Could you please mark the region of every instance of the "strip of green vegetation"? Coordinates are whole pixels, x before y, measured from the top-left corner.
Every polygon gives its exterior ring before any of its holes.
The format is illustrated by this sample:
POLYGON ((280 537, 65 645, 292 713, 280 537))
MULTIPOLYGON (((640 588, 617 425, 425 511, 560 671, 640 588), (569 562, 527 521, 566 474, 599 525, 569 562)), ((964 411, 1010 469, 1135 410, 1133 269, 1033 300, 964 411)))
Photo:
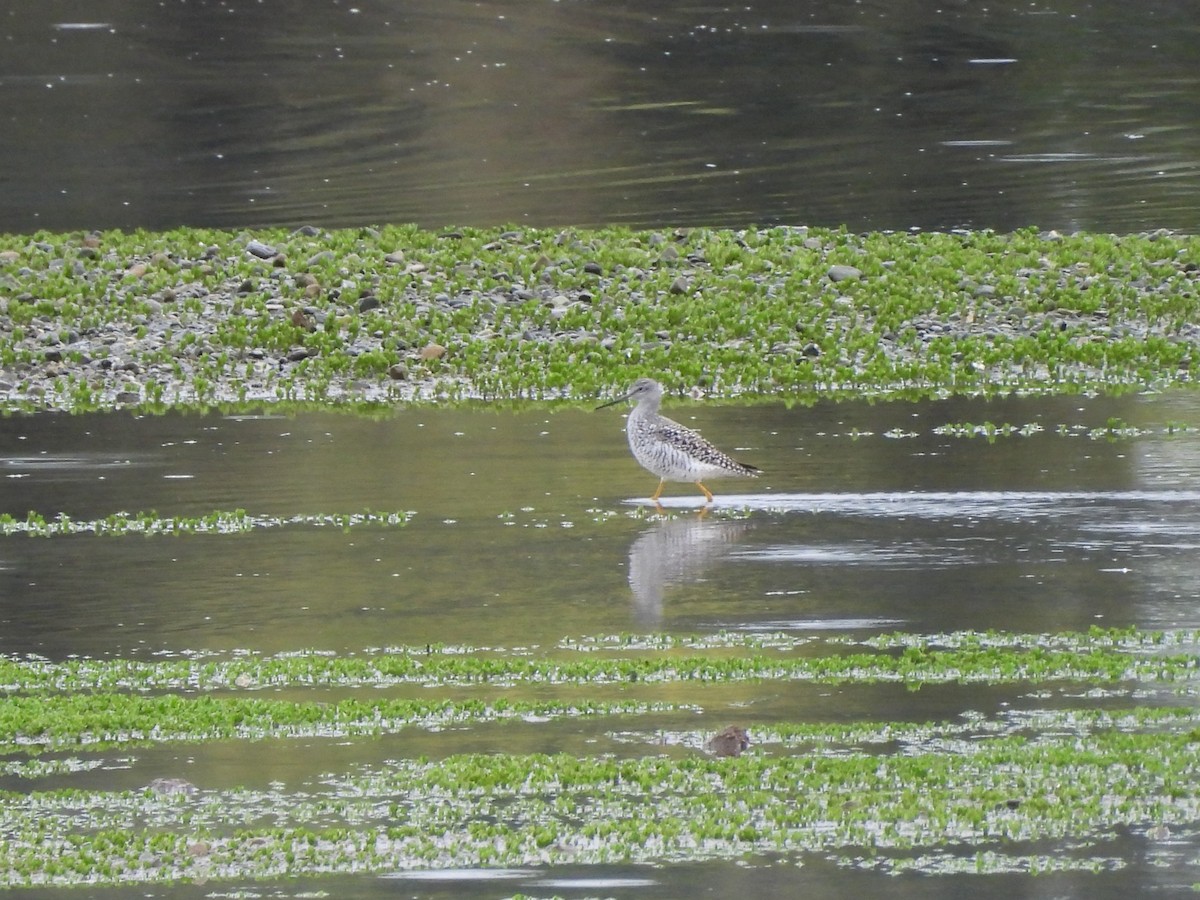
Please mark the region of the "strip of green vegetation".
POLYGON ((721 683, 752 679, 797 679, 826 684, 899 682, 912 686, 958 682, 1010 683, 1025 680, 1166 680, 1180 683, 1194 678, 1200 662, 1193 650, 1200 637, 1195 631, 1145 632, 1128 629, 1095 629, 1082 635, 1013 635, 992 631, 929 636, 897 634, 872 637, 862 642, 883 652, 854 654, 840 647, 845 638, 826 638, 834 654, 793 656, 762 652, 810 647, 815 638, 721 633, 707 636, 612 636, 560 642, 553 657, 466 648, 410 647, 355 654, 293 653, 271 656, 240 654, 224 660, 201 656, 175 660, 73 659, 55 662, 38 658, 0 658, 0 690, 10 692, 148 690, 197 690, 278 688, 316 684, 350 686, 420 685, 621 684, 721 683), (714 651, 735 648, 750 649, 753 653, 734 656, 714 651), (568 650, 583 650, 583 656, 564 656, 568 650), (692 650, 690 655, 671 652, 677 648, 692 650), (1168 647, 1189 649, 1165 654, 1168 647), (610 655, 617 649, 632 655, 610 655))
POLYGON ((836 645, 861 645, 876 648, 894 648, 1017 647, 1065 650, 1084 652, 1100 647, 1152 651, 1170 647, 1194 647, 1200 644, 1200 631, 1188 629, 1146 631, 1135 627, 1104 628, 1093 626, 1085 632, 1062 632, 1043 634, 1004 632, 994 630, 923 634, 895 632, 861 638, 848 635, 818 636, 788 632, 721 631, 697 634, 648 633, 644 634, 625 633, 564 638, 556 645, 561 649, 582 652, 606 650, 656 650, 728 648, 733 649, 793 649, 819 642, 836 645))
POLYGON ((289 526, 338 527, 346 530, 363 525, 402 526, 416 513, 411 511, 384 512, 370 511, 348 514, 297 515, 284 517, 248 514, 243 508, 231 511, 215 511, 204 516, 190 517, 181 516, 163 517, 154 512, 115 513, 102 519, 88 520, 73 520, 63 512, 49 520, 31 510, 23 520, 0 512, 0 536, 16 534, 43 537, 83 534, 122 536, 130 534, 158 535, 207 534, 226 534, 289 526))
POLYGON ((1075 854, 1110 838, 1114 829, 1148 830, 1196 820, 1200 812, 1195 776, 1200 766, 1200 733, 1099 731, 1087 738, 1007 736, 979 741, 972 750, 782 756, 754 752, 736 759, 646 757, 634 759, 556 755, 461 755, 436 761, 400 760, 310 792, 201 791, 188 795, 70 790, 5 796, 0 808, 0 832, 19 837, 0 843, 0 884, 15 888, 35 884, 122 884, 431 868, 715 860, 760 855, 796 859, 807 853, 871 854, 884 866, 897 852, 968 845, 976 850, 977 871, 991 871, 989 857, 1011 861, 1016 848, 1069 837, 1075 854), (87 827, 80 828, 80 810, 87 810, 87 827))
MULTIPOLYGON (((1090 427, 1083 425, 1059 425, 1054 429, 1056 434, 1066 437, 1082 436, 1092 440, 1114 441, 1154 434, 1171 435, 1193 431, 1193 427, 1185 423, 1170 422, 1158 429, 1132 427, 1120 419, 1112 418, 1102 427, 1090 427)), ((945 424, 932 429, 935 434, 964 438, 982 437, 989 442, 994 442, 999 438, 1017 436, 1026 437, 1045 431, 1046 427, 1038 423, 1029 423, 1019 426, 1009 423, 996 424, 986 421, 978 424, 966 422, 945 424)))
POLYGON ((529 701, 500 698, 490 701, 464 701, 388 699, 343 699, 327 702, 274 700, 269 698, 164 695, 144 696, 98 693, 43 697, 10 697, 0 705, 0 753, 33 752, 81 747, 95 749, 166 742, 198 742, 227 739, 261 739, 269 737, 342 737, 391 733, 410 726, 436 727, 454 723, 479 723, 526 716, 550 718, 666 712, 681 708, 674 704, 631 701, 529 701))
POLYGON ((1200 362, 1195 356, 1200 238, 1177 235, 1039 235, 1036 231, 900 234, 780 227, 734 231, 701 229, 662 233, 624 230, 463 229, 447 234, 394 226, 329 232, 264 230, 252 236, 207 230, 0 236, 0 367, 12 381, 4 408, 92 408, 116 401, 149 409, 222 402, 379 403, 393 393, 412 398, 592 398, 647 373, 674 385, 705 385, 718 394, 753 393, 795 396, 902 392, 915 395, 1077 390, 1188 383, 1200 362))
MULTIPOLYGON (((960 634, 941 638, 949 645, 939 649, 934 641, 897 635, 877 639, 882 652, 837 652, 824 655, 786 656, 756 651, 735 657, 726 653, 689 654, 639 652, 619 657, 590 651, 582 656, 537 657, 491 651, 484 653, 443 652, 433 647, 344 655, 314 654, 144 661, 124 659, 72 659, 59 662, 25 658, 0 658, 0 690, 11 692, 147 690, 202 690, 321 685, 355 686, 420 685, 552 685, 719 683, 750 680, 804 680, 828 684, 899 682, 915 688, 936 683, 1151 680, 1184 682, 1195 679, 1200 660, 1193 652, 1161 653, 1166 639, 1150 636, 1140 642, 1099 631, 1094 637, 1059 641, 1026 636, 1017 639, 960 634)), ((743 646, 764 647, 749 640, 743 646)))

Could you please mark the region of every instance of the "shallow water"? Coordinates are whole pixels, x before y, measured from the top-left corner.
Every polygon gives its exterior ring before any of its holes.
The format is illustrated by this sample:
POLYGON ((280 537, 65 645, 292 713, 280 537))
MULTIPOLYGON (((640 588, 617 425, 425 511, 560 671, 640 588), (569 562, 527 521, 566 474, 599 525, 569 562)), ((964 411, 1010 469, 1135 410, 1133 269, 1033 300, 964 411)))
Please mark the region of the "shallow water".
POLYGON ((1013 4, 931 3, 920 0, 806 3, 766 0, 732 5, 425 0, 401 4, 329 3, 294 9, 243 0, 59 2, 14 5, 0 20, 0 81, 5 139, 0 145, 0 231, 124 227, 299 225, 346 226, 410 220, 426 226, 503 224, 673 226, 796 223, 864 229, 1026 227, 1125 232, 1161 228, 1196 231, 1200 160, 1196 23, 1186 3, 1067 0, 1013 4))
MULTIPOLYGON (((0 652, 17 656, 162 658, 206 652, 350 651, 431 644, 545 651, 563 640, 620 633, 776 632, 861 638, 896 631, 925 635, 960 630, 1047 633, 1129 625, 1147 629, 1199 628, 1200 432, 1200 394, 1177 395, 744 406, 671 402, 667 411, 765 472, 761 479, 714 482, 717 504, 703 516, 699 494, 686 484, 668 487, 665 516, 652 515, 644 499, 655 485, 625 450, 621 412, 583 410, 400 409, 377 421, 345 415, 136 417, 124 414, 10 416, 0 431, 3 512, 96 521, 119 511, 195 517, 219 509, 285 517, 377 510, 415 513, 403 527, 284 525, 231 535, 10 537, 0 538, 0 652), (1023 429, 993 441, 947 434, 984 421, 1023 429)), ((659 739, 635 719, 624 732, 611 719, 505 722, 365 739, 306 738, 161 745, 101 755, 97 771, 33 781, 37 789, 74 786, 132 791, 167 773, 209 788, 311 793, 341 776, 404 758, 474 752, 687 753, 684 746, 646 746, 698 728, 695 712, 658 716, 659 739)), ((271 891, 331 890, 336 896, 508 896, 513 893, 667 898, 722 884, 739 893, 791 897, 798 882, 817 896, 881 890, 880 873, 808 856, 792 861, 520 870, 509 880, 476 872, 275 882, 271 891)), ((954 721, 968 709, 998 714, 1029 703, 1026 686, 934 685, 915 693, 898 684, 832 686, 770 681, 705 687, 701 727, 718 728, 729 715, 747 721, 954 721)), ((1171 842, 1124 832, 1086 851, 1125 866, 1097 883, 1091 874, 1039 876, 1038 886, 1109 896, 1196 881, 1194 834, 1179 829, 1171 842)), ((1027 887, 1029 875, 1012 874, 976 881, 964 875, 888 880, 902 895, 953 896, 964 889, 1007 897, 1027 887)), ((695 692, 677 685, 660 696, 695 701, 695 692)), ((4 778, 3 787, 29 791, 30 781, 4 778)), ((617 685, 591 694, 624 695, 617 685)), ((471 695, 451 686, 438 696, 471 695)))
POLYGON ((1000 628, 1018 631, 1080 630, 1094 624, 1155 628, 1200 626, 1193 602, 1200 578, 1191 562, 1200 539, 1200 439, 1172 427, 1197 418, 1193 394, 1162 397, 819 404, 815 407, 676 405, 676 416, 765 470, 761 479, 717 481, 714 514, 699 517, 703 497, 687 484, 668 487, 665 518, 639 517, 656 482, 628 458, 619 411, 402 410, 378 422, 333 413, 282 417, 112 414, 10 417, 0 437, 5 512, 92 521, 119 511, 197 517, 219 509, 282 517, 377 510, 416 513, 402 528, 269 528, 233 536, 7 538, 0 573, 6 596, 21 598, 5 610, 0 650, 51 656, 242 648, 272 653, 305 645, 330 650, 435 642, 481 645, 551 644, 567 634, 654 629, 887 627, 915 631, 1000 628), (988 440, 938 434, 941 425, 986 422, 1026 426, 1031 433, 988 440))

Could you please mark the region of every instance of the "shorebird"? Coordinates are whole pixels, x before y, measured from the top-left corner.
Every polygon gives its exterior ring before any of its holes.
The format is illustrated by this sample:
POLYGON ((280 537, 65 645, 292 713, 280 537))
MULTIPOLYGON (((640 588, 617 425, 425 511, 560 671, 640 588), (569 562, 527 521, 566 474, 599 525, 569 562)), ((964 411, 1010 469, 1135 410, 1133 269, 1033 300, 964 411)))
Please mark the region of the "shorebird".
POLYGON ((628 393, 596 408, 602 409, 626 400, 635 400, 637 404, 627 418, 626 430, 631 453, 641 466, 660 478, 659 486, 651 498, 657 505, 666 481, 692 482, 701 490, 710 504, 714 499, 711 491, 702 483, 703 479, 731 475, 757 477, 759 470, 755 467, 735 460, 715 447, 694 431, 659 414, 663 390, 659 383, 649 378, 641 378, 634 383, 628 393))
POLYGON ((712 754, 719 757, 737 757, 749 747, 750 741, 747 733, 743 728, 732 725, 710 738, 704 746, 712 754))

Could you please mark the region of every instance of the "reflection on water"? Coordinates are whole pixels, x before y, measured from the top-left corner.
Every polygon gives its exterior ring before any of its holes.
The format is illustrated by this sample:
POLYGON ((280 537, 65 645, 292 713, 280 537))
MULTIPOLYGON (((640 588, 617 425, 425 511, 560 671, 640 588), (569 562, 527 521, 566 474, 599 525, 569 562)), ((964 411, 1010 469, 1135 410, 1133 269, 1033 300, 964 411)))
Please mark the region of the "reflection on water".
POLYGON ((762 0, 725 7, 621 2, 515 4, 501 0, 423 0, 402 4, 317 4, 282 24, 272 4, 126 2, 100 16, 86 0, 15 4, 0 23, 5 50, 0 86, 7 114, 0 158, 6 188, 0 230, 319 223, 328 226, 386 222, 679 225, 846 224, 852 228, 1040 227, 1124 231, 1166 227, 1196 231, 1198 80, 1194 59, 1195 27, 1186 4, 1091 3, 1080 0, 1006 6, 902 0, 808 3, 762 0))
POLYGON ((628 579, 634 598, 634 618, 638 628, 656 630, 662 623, 664 587, 703 580, 708 569, 727 564, 733 547, 753 524, 747 521, 719 521, 698 517, 693 519, 676 519, 656 523, 637 538, 629 548, 628 579))

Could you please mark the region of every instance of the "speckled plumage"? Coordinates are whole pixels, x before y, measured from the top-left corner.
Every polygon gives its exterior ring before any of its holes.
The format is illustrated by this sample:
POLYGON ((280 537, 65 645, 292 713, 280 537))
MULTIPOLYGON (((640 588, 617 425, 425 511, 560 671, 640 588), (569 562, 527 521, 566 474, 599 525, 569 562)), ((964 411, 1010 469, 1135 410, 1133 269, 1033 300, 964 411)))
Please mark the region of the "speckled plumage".
POLYGON ((734 475, 756 477, 759 471, 756 467, 737 461, 715 447, 696 432, 660 414, 662 388, 654 379, 642 378, 635 382, 627 394, 599 408, 603 408, 628 399, 636 400, 637 404, 628 417, 626 427, 629 446, 637 462, 660 479, 660 484, 652 499, 657 502, 666 481, 690 482, 696 484, 711 503, 713 495, 701 482, 707 478, 734 475))
POLYGON ((712 754, 719 757, 739 757, 750 745, 749 736, 745 729, 732 725, 710 738, 704 746, 712 754))

